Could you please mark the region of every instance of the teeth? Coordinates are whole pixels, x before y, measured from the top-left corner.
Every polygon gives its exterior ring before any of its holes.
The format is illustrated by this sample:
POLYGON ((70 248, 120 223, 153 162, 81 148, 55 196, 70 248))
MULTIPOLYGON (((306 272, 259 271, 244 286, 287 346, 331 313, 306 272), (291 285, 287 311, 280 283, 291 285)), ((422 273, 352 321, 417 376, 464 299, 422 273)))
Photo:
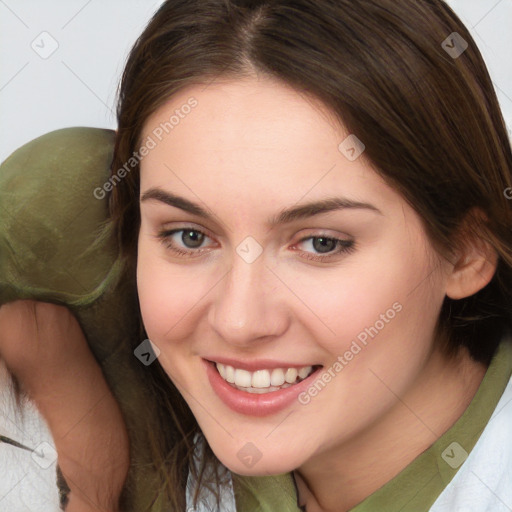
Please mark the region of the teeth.
MULTIPOLYGON (((252 379, 251 383, 253 388, 265 388, 269 387, 271 383, 271 378, 269 370, 258 370, 252 374, 252 379)), ((272 385, 278 385, 273 383, 272 383, 272 385)), ((244 387, 249 387, 248 385, 244 387)))
POLYGON ((234 383, 238 386, 245 387, 250 387, 251 385, 252 376, 251 372, 244 370, 240 369, 236 369, 235 372, 235 379, 234 383))
POLYGON ((298 373, 299 377, 302 379, 306 378, 311 372, 312 368, 313 367, 309 366, 307 367, 301 368, 298 373))
POLYGON ((298 374, 298 372, 296 368, 288 368, 285 375, 285 381, 288 383, 293 383, 296 381, 298 374))
POLYGON ((270 384, 273 386, 280 386, 284 384, 285 380, 284 372, 282 369, 278 368, 273 370, 271 375, 270 378, 270 384))
POLYGON ((220 363, 215 364, 222 378, 239 389, 252 393, 260 394, 286 388, 306 378, 312 373, 313 367, 307 366, 299 369, 295 368, 276 368, 272 370, 263 369, 252 372, 241 369, 236 369, 229 365, 225 365, 220 363))
POLYGON ((223 379, 226 380, 226 369, 224 365, 222 364, 218 364, 217 367, 218 370, 223 379))
POLYGON ((266 388, 244 387, 234 386, 238 389, 247 392, 255 394, 264 394, 270 392, 281 390, 291 386, 293 384, 289 384, 287 383, 283 385, 278 387, 276 386, 271 386, 266 388))
POLYGON ((230 383, 234 383, 235 381, 235 371, 233 367, 228 365, 225 368, 225 374, 226 372, 225 380, 230 383))

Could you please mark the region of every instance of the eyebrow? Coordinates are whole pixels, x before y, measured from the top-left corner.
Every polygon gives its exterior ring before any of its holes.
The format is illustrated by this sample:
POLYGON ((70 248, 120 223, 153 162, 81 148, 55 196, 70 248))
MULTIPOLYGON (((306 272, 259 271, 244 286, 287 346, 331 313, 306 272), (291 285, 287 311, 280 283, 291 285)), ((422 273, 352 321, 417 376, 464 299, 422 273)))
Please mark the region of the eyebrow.
MULTIPOLYGON (((347 198, 339 197, 332 197, 321 200, 303 204, 285 209, 281 211, 276 215, 268 219, 268 225, 273 226, 289 223, 325 213, 347 209, 365 209, 383 215, 381 211, 373 205, 368 203, 356 201, 347 198)), ((142 194, 140 202, 151 200, 155 200, 170 206, 178 208, 192 214, 214 222, 213 216, 199 205, 187 199, 163 190, 159 188, 151 188, 142 194)))

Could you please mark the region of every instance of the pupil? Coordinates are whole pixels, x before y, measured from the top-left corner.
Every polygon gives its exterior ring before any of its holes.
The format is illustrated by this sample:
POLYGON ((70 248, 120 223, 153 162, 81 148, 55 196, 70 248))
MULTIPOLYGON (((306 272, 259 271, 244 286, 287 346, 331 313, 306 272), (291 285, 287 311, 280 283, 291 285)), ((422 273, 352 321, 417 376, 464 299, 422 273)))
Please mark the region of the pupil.
POLYGON ((203 234, 196 231, 191 230, 189 231, 184 231, 182 236, 182 240, 184 244, 190 247, 194 248, 200 246, 203 240, 204 235, 203 234))
POLYGON ((334 239, 322 237, 318 237, 313 240, 313 245, 316 251, 321 252, 319 253, 324 253, 332 251, 335 247, 336 243, 334 239), (316 243, 319 242, 321 243, 316 243))

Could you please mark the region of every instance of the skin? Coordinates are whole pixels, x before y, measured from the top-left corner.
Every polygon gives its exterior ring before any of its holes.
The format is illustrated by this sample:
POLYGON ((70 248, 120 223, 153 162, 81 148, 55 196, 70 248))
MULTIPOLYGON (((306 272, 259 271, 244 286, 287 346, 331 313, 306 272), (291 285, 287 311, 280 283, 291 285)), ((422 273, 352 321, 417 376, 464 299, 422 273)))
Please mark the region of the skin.
POLYGON ((98 364, 89 348, 85 337, 77 320, 67 308, 53 304, 27 300, 18 300, 0 306, 0 357, 44 417, 51 432, 58 458, 58 462, 70 491, 66 512, 117 512, 119 499, 129 466, 129 439, 120 409, 105 380, 98 364))
POLYGON ((473 294, 488 283, 496 268, 496 253, 483 243, 462 248, 451 262, 436 255, 417 215, 398 193, 383 182, 363 156, 350 162, 337 148, 349 133, 319 102, 269 78, 253 77, 187 87, 161 107, 145 122, 144 139, 193 96, 199 103, 141 162, 141 196, 155 186, 198 203, 214 215, 211 221, 151 198, 141 202, 137 279, 141 311, 148 336, 160 351, 159 361, 187 401, 215 454, 233 472, 246 475, 278 474, 295 470, 300 502, 311 512, 347 511, 388 481, 445 432, 461 416, 477 390, 487 368, 462 351, 457 361, 447 362, 434 347, 434 328, 444 297, 460 298, 473 294), (296 402, 280 412, 262 417, 246 416, 229 409, 212 390, 200 358, 229 357, 239 360, 270 359, 301 365, 322 364, 326 370, 346 351, 360 332, 373 324, 397 301, 403 308, 306 406, 296 402), (289 206, 340 195, 374 205, 381 213, 365 209, 344 209, 269 228, 265 220, 289 206), (310 237, 323 235, 356 242, 355 251, 334 255, 322 263, 307 258, 323 255, 310 237), (264 248, 259 258, 249 264, 237 254, 236 247, 250 235, 264 248), (194 245, 179 232, 162 243, 157 233, 172 229, 196 229, 206 234, 202 245, 194 245), (245 466, 236 454, 250 440, 263 455, 251 469, 245 466), (170 246, 190 252, 187 256, 174 253, 170 246))

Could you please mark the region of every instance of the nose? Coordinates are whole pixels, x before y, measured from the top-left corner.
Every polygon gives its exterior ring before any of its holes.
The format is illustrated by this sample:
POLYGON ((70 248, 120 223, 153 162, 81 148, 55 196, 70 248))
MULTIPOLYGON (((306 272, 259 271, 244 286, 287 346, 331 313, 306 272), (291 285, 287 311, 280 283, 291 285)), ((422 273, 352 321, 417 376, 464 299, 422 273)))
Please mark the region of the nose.
POLYGON ((230 344, 242 347, 272 340, 281 335, 287 330, 289 323, 289 313, 290 309, 285 307, 285 299, 280 281, 266 265, 266 262, 262 254, 255 262, 248 263, 237 254, 234 254, 232 266, 216 287, 215 294, 208 315, 209 324, 222 340, 230 344))

